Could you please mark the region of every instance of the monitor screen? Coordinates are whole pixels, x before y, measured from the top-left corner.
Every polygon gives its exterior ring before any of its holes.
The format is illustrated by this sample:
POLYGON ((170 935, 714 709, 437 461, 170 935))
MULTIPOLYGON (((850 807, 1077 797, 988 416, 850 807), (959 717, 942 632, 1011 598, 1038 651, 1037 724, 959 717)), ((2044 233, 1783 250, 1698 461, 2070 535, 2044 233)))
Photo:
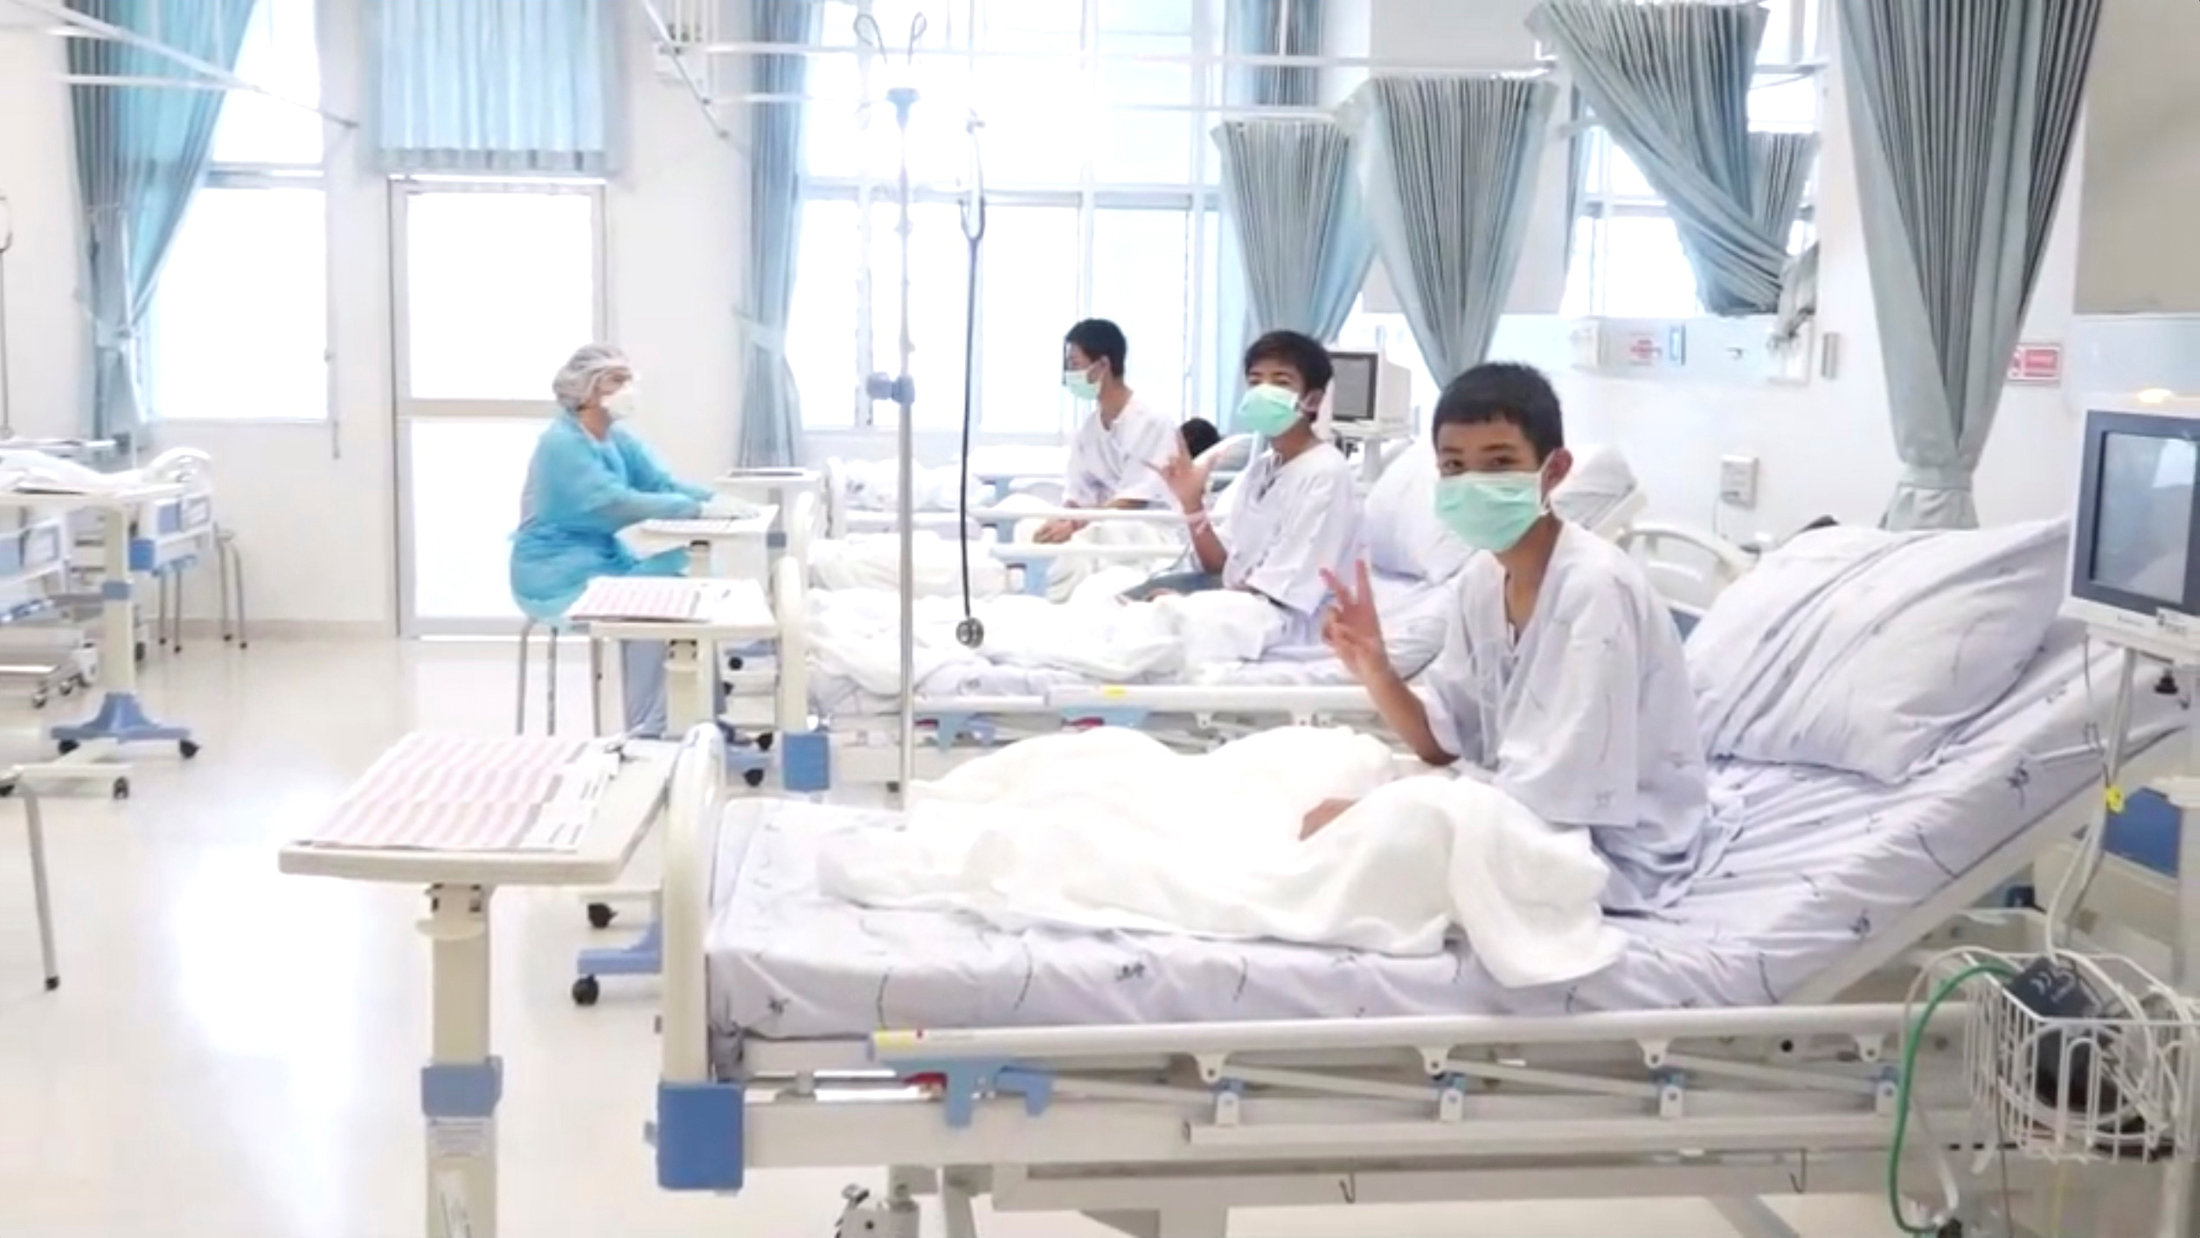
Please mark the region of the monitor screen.
POLYGON ((1371 421, 1376 417, 1375 392, 1378 358, 1369 353, 1336 353, 1332 355, 1333 375, 1330 394, 1333 420, 1339 422, 1371 421))
POLYGON ((2178 608, 2184 606, 2195 498, 2196 474, 2200 474, 2200 450, 2191 439, 2109 431, 2100 437, 2100 475, 2093 524, 2092 583, 2178 608))

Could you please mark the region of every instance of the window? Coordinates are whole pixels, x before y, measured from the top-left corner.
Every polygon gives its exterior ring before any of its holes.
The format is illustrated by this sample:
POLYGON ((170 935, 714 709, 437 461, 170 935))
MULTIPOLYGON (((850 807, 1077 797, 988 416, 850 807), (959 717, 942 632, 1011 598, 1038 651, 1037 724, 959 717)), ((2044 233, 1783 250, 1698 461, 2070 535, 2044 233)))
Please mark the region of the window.
MULTIPOLYGON (((1586 131, 1586 166, 1563 304, 1565 315, 1647 318, 1689 317, 1703 312, 1671 213, 1633 160, 1600 128, 1586 131)), ((1757 131, 1816 132, 1820 127, 1823 78, 1810 63, 1817 54, 1822 0, 1769 0, 1767 24, 1749 102, 1751 127, 1757 131)), ((1805 192, 1802 216, 1791 236, 1790 252, 1799 252, 1814 237, 1815 184, 1805 192)))
MULTIPOLYGON (((888 47, 906 43, 911 13, 922 7, 930 27, 914 59, 831 54, 811 58, 805 129, 806 198, 787 348, 809 428, 894 425, 896 406, 862 398, 862 375, 898 369, 900 278, 897 185, 901 144, 885 88, 906 78, 920 91, 910 122, 912 372, 919 429, 951 429, 961 421, 968 251, 959 203, 973 151, 964 121, 975 111, 989 198, 976 317, 974 410, 984 433, 1056 438, 1068 430, 1076 408, 1059 387, 1061 334, 1084 315, 1116 320, 1130 341, 1125 375, 1140 397, 1165 416, 1211 415, 1236 382, 1210 359, 1235 349, 1238 296, 1230 266, 1217 257, 1222 238, 1210 132, 1222 94, 1219 68, 1195 62, 1195 54, 1224 48, 1225 4, 1208 0, 868 0, 888 47)), ((821 42, 854 48, 856 4, 824 3, 821 42)))
MULTIPOLYGON (((171 420, 319 420, 328 416, 327 249, 322 171, 323 121, 311 111, 240 90, 226 95, 211 143, 213 166, 177 228, 155 289, 142 354, 150 416, 171 420)), ((314 0, 257 0, 239 52, 238 77, 291 98, 315 102, 320 96, 314 0)))

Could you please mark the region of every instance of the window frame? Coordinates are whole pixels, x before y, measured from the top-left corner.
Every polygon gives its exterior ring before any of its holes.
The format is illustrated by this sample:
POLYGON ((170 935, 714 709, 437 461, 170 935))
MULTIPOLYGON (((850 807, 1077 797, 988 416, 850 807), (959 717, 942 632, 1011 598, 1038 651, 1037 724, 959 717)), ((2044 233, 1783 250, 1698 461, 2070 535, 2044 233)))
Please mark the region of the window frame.
MULTIPOLYGON (((159 333, 164 287, 157 281, 148 309, 145 329, 133 347, 148 427, 244 425, 330 427, 336 416, 335 271, 333 246, 329 242, 333 220, 327 180, 331 145, 324 125, 320 159, 311 163, 236 161, 211 164, 198 189, 235 190, 312 190, 321 196, 322 335, 323 388, 319 415, 272 417, 230 415, 174 417, 162 414, 157 400, 158 378, 154 360, 153 338, 159 333)), ((292 0, 313 17, 313 50, 320 101, 325 100, 328 42, 321 7, 313 0, 292 0)), ((256 0, 251 22, 270 20, 260 6, 280 0, 256 0)), ((197 189, 177 230, 187 226, 190 212, 200 203, 197 189)))
MULTIPOLYGON (((1101 211, 1148 210, 1180 213, 1186 228, 1183 298, 1182 370, 1166 380, 1164 404, 1182 418, 1218 415, 1226 379, 1214 357, 1231 328, 1221 312, 1209 323, 1212 301, 1226 309, 1234 300, 1225 289, 1235 276, 1208 252, 1225 246, 1217 156, 1207 135, 1216 120, 1237 109, 1223 101, 1223 70, 1202 61, 1189 69, 1187 97, 1180 102, 1192 140, 1183 181, 1109 181, 1096 176, 1092 159, 1083 160, 1076 181, 986 189, 987 209, 1044 208, 1077 210, 1076 302, 1079 316, 1094 313, 1094 230, 1101 211)), ((805 433, 864 435, 897 430, 898 412, 865 398, 861 379, 899 366, 893 339, 877 340, 873 328, 879 298, 896 296, 898 274, 877 273, 867 260, 856 271, 853 406, 845 421, 836 411, 828 422, 806 417, 805 433)), ((900 201, 897 186, 877 175, 811 174, 805 149, 801 199, 805 208, 813 202, 853 202, 857 208, 857 246, 869 256, 878 230, 893 230, 900 201)), ((1112 38, 1155 38, 1159 32, 1101 29, 1101 0, 1075 0, 1079 11, 1078 48, 1060 54, 1079 63, 1080 89, 1100 114, 1128 114, 1156 109, 1152 103, 1108 103, 1100 86, 1101 53, 1112 38)), ((974 435, 987 441, 1065 440, 1075 427, 1068 413, 1050 430, 987 424, 983 379, 971 396, 974 435)), ((1221 54, 1226 43, 1222 10, 1206 0, 1191 2, 1187 50, 1198 55, 1221 54)), ((954 15, 968 18, 965 65, 972 70, 985 58, 976 49, 989 12, 1035 0, 961 0, 954 15)), ((867 50, 856 57, 858 90, 874 108, 873 125, 892 115, 877 96, 878 79, 888 68, 867 50)), ((912 183, 911 206, 961 202, 959 190, 936 183, 912 183)), ((976 307, 971 366, 980 377, 985 373, 985 302, 976 307)), ((920 420, 914 431, 920 435, 945 429, 920 420)), ((981 245, 979 279, 983 286, 988 251, 981 245)), ((828 404, 813 400, 807 407, 820 410, 828 404)), ((868 0, 852 6, 867 11, 868 0)))

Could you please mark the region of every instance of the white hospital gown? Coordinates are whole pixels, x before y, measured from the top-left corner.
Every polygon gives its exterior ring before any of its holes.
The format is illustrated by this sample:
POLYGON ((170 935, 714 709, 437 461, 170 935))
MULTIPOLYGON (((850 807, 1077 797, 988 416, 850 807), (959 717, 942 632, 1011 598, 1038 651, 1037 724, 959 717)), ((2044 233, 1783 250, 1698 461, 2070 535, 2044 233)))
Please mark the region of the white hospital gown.
POLYGON ((1282 644, 1308 644, 1318 640, 1318 617, 1329 595, 1320 573, 1325 569, 1344 576, 1358 552, 1359 506, 1349 462, 1331 444, 1320 442, 1286 463, 1271 450, 1264 450, 1216 501, 1216 530, 1228 553, 1221 577, 1226 587, 1247 589, 1263 594, 1287 613, 1282 644))
POLYGON ((1079 507, 1099 507, 1118 500, 1137 500, 1150 505, 1166 505, 1172 501, 1166 484, 1157 470, 1172 459, 1180 447, 1176 427, 1132 396, 1110 426, 1105 424, 1097 407, 1080 426, 1071 445, 1065 480, 1065 500, 1079 507))
POLYGON ((1493 555, 1477 555, 1463 572, 1444 650, 1416 684, 1436 741, 1553 826, 1586 827, 1614 874, 1602 900, 1609 911, 1646 912, 1673 904, 1716 849, 1707 796, 1703 746, 1679 634, 1636 563, 1620 548, 1570 523, 1563 526, 1529 621, 1515 640, 1504 613, 1504 568, 1493 555))

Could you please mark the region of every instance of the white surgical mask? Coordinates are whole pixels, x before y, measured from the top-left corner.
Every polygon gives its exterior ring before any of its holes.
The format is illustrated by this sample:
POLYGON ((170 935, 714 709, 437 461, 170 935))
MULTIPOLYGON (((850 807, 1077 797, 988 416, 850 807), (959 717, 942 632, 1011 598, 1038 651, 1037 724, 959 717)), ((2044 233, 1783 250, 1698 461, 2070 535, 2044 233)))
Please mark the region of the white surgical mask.
POLYGON ((604 412, 614 420, 623 420, 632 416, 638 408, 639 401, 635 383, 629 381, 626 385, 603 399, 600 404, 604 412))

